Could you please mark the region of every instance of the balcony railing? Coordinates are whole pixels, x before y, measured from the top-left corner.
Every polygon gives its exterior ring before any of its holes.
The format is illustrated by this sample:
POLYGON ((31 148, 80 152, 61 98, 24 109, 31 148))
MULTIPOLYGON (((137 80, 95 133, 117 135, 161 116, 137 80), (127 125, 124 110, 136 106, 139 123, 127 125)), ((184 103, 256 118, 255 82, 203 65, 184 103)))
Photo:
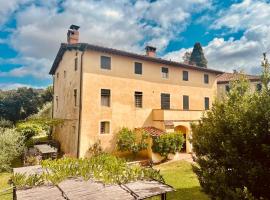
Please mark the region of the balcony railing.
POLYGON ((203 115, 204 110, 180 110, 176 109, 168 110, 157 109, 153 109, 152 114, 154 122, 155 121, 173 120, 176 121, 189 121, 200 120, 200 119, 203 115))

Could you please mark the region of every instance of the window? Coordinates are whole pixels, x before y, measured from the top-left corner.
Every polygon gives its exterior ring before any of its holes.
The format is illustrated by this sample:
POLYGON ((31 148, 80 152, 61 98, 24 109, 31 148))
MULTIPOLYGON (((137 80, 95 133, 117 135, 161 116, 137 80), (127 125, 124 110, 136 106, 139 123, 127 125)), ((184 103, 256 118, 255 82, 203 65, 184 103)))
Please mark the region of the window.
POLYGON ((142 103, 143 105, 142 101, 143 93, 141 92, 135 92, 135 107, 138 108, 142 108, 142 103))
POLYGON ((184 81, 188 81, 189 77, 188 71, 183 71, 183 79, 184 81))
POLYGON ((101 105, 104 106, 110 107, 110 90, 108 89, 101 89, 101 105))
POLYGON ((77 89, 74 89, 74 105, 77 106, 77 89))
POLYGON ((162 78, 168 79, 169 75, 169 71, 168 68, 164 67, 163 66, 161 70, 162 74, 162 78))
POLYGON ((110 122, 108 121, 103 121, 101 122, 100 123, 100 134, 109 134, 110 132, 110 122))
POLYGON ((78 58, 76 57, 74 61, 75 62, 74 65, 74 70, 77 71, 78 65, 78 58))
POLYGON ((135 68, 135 74, 142 74, 142 63, 135 62, 135 66, 134 64, 135 68))
POLYGON ((183 97, 183 110, 189 110, 189 96, 185 95, 183 97))
POLYGON ((111 68, 111 58, 106 56, 101 56, 101 67, 102 69, 106 69, 110 70, 111 68))
POLYGON ((161 109, 170 109, 170 94, 162 93, 161 94, 161 109))
POLYGON ((56 96, 56 108, 58 108, 58 96, 56 96))
POLYGON ((209 97, 205 97, 204 100, 204 102, 205 110, 209 110, 209 97))
POLYGON ((208 74, 204 74, 204 83, 207 84, 209 83, 209 75, 208 74))
POLYGON ((57 79, 59 78, 59 71, 56 75, 57 79))
POLYGON ((225 87, 226 92, 229 92, 230 91, 230 87, 231 86, 227 85, 225 87))
POLYGON ((66 71, 64 71, 64 78, 66 78, 66 71))
POLYGON ((262 84, 260 83, 259 82, 256 86, 256 90, 259 91, 263 90, 262 89, 262 84))

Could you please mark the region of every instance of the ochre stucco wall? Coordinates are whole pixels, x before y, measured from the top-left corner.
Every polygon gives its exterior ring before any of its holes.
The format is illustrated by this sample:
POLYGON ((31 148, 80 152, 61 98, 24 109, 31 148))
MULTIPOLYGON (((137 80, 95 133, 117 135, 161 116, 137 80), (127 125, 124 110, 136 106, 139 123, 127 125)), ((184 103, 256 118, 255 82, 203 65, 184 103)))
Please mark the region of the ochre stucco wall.
MULTIPOLYGON (((118 130, 124 126, 131 128, 146 126, 154 126, 161 129, 165 129, 162 122, 152 121, 152 109, 160 109, 160 93, 170 93, 171 103, 171 109, 182 109, 182 95, 189 95, 190 110, 204 110, 204 97, 210 97, 210 105, 216 93, 216 74, 209 74, 209 84, 204 84, 203 80, 205 72, 169 66, 169 79, 162 79, 161 74, 161 68, 163 65, 125 57, 100 53, 100 52, 87 51, 84 56, 83 61, 83 81, 82 104, 81 139, 80 156, 84 156, 90 145, 99 140, 106 151, 113 151, 115 147, 115 136, 118 130), (111 107, 102 107, 100 103, 101 99, 100 94, 101 89, 111 89, 111 107), (100 69, 100 55, 111 56, 111 70, 100 69), (134 91, 143 92, 143 108, 135 108, 134 103, 134 91), (111 133, 102 135, 99 133, 100 127, 100 121, 110 121, 110 129, 111 133), (143 75, 134 74, 134 61, 143 63, 143 75), (189 81, 182 81, 182 73, 183 69, 189 71, 189 81)), ((188 129, 189 127, 189 122, 183 122, 188 129)))
POLYGON ((80 68, 80 56, 81 52, 78 51, 76 56, 76 51, 66 51, 53 77, 54 79, 54 91, 53 114, 54 118, 63 119, 64 123, 54 128, 54 132, 53 134, 54 138, 60 141, 61 145, 61 150, 68 154, 72 156, 76 156, 77 150, 78 126, 79 106, 79 96, 80 68), (74 101, 74 89, 77 89, 77 106, 75 106, 74 101), (77 71, 75 71, 75 58, 78 57, 78 62, 77 71), (56 97, 58 97, 58 108, 57 106, 56 97), (64 78, 64 71, 66 71, 66 75, 64 78), (58 73, 58 78, 56 77, 58 73))

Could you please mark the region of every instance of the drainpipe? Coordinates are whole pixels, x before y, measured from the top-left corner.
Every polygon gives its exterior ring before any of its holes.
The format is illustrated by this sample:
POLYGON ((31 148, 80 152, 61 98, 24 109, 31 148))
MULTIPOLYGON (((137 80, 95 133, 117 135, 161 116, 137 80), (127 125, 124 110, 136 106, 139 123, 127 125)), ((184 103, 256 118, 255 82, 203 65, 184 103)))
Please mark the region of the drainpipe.
POLYGON ((52 88, 53 92, 52 107, 52 111, 51 116, 53 120, 54 117, 54 96, 55 98, 54 92, 55 86, 54 88, 55 83, 55 79, 54 75, 52 75, 53 81, 53 90, 52 88))
POLYGON ((78 126, 78 131, 77 148, 77 158, 81 157, 80 156, 80 148, 81 132, 81 123, 82 107, 82 97, 83 75, 83 57, 85 52, 86 46, 83 46, 82 50, 80 66, 80 94, 79 105, 79 109, 78 126))

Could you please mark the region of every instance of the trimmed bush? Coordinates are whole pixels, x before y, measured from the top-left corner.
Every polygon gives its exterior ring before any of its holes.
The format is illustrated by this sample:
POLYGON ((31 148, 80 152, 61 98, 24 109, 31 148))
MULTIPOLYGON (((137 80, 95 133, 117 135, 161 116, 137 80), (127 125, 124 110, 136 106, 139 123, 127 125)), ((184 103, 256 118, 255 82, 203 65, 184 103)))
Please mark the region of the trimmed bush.
POLYGON ((158 153, 162 156, 165 156, 167 159, 168 154, 170 153, 175 154, 176 152, 180 152, 181 149, 184 142, 185 141, 182 133, 178 132, 173 132, 171 133, 167 133, 162 135, 158 137, 154 137, 153 139, 153 143, 152 148, 153 152, 158 153))
POLYGON ((13 129, 1 129, 0 127, 0 172, 10 170, 11 164, 13 160, 20 156, 24 148, 24 137, 16 131, 13 129))
POLYGON ((143 131, 137 131, 133 130, 133 131, 125 127, 118 132, 117 139, 117 149, 120 151, 124 152, 126 151, 131 152, 135 155, 139 152, 143 150, 147 149, 148 145, 147 141, 148 135, 143 131))

